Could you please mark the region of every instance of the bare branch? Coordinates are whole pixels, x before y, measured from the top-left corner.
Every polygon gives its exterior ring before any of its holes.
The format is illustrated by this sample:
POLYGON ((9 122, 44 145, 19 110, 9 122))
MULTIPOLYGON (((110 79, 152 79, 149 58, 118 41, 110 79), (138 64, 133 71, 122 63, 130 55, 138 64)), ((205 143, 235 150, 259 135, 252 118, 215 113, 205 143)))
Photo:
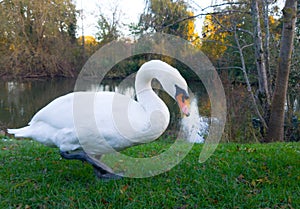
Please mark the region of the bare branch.
POLYGON ((242 71, 243 71, 242 67, 234 66, 230 66, 232 67, 223 67, 217 68, 215 69, 220 70, 233 69, 238 69, 242 71))
POLYGON ((246 48, 254 45, 254 43, 250 43, 252 44, 245 45, 242 47, 240 48, 243 50, 246 48))
POLYGON ((242 12, 239 10, 227 10, 229 11, 214 12, 204 13, 200 13, 196 15, 185 17, 178 20, 172 23, 166 25, 161 28, 170 27, 179 23, 187 20, 194 19, 200 16, 213 15, 223 14, 232 13, 243 13, 250 14, 250 12, 242 12))
POLYGON ((249 34, 252 36, 253 36, 253 33, 251 31, 244 29, 236 27, 238 28, 235 28, 239 31, 248 33, 249 34))
POLYGON ((246 71, 246 67, 244 58, 242 46, 241 48, 240 44, 239 39, 236 32, 238 31, 234 30, 234 38, 240 53, 240 58, 242 65, 241 69, 242 69, 246 83, 248 92, 249 92, 257 114, 260 119, 262 123, 265 128, 269 128, 268 127, 266 122, 262 116, 258 108, 255 97, 252 90, 251 85, 249 80, 248 75, 246 71))
POLYGON ((226 44, 220 41, 212 40, 202 40, 202 42, 211 42, 221 44, 224 46, 237 49, 237 47, 232 45, 226 44))
POLYGON ((225 3, 219 4, 208 6, 202 9, 202 11, 206 10, 206 9, 219 7, 227 5, 240 5, 245 4, 247 3, 239 2, 229 2, 225 3))

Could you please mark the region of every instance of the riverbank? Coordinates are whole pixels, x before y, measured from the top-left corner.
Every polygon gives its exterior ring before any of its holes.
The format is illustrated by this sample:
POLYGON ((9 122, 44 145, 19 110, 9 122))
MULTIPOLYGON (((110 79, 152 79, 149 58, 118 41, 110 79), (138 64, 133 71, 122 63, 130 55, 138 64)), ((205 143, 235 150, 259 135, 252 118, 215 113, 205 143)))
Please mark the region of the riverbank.
MULTIPOLYGON (((0 171, 1 175, 0 184, 0 208, 300 208, 300 190, 299 186, 300 174, 300 143, 247 144, 238 144, 232 143, 220 144, 214 154, 203 165, 197 161, 203 145, 196 144, 184 160, 168 172, 150 178, 138 179, 125 178, 115 181, 104 182, 96 179, 90 165, 84 164, 79 161, 70 161, 61 159, 57 149, 49 148, 32 141, 10 139, 6 137, 0 137, 0 171)), ((135 147, 125 151, 125 154, 132 156, 147 157, 156 155, 168 148, 172 141, 162 139, 153 143, 135 147)))

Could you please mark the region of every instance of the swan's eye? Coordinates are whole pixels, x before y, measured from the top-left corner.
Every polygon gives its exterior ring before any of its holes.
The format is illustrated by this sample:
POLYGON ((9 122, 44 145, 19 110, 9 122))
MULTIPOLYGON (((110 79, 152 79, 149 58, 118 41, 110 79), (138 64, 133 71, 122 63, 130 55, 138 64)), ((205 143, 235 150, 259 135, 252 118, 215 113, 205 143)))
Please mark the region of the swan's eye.
POLYGON ((183 89, 176 85, 175 84, 176 94, 175 92, 175 97, 176 97, 181 94, 182 94, 182 102, 183 102, 188 99, 189 99, 189 96, 187 92, 183 89))
POLYGON ((185 101, 186 100, 190 99, 188 98, 190 97, 186 94, 183 94, 182 99, 183 104, 185 101))
POLYGON ((189 116, 190 115, 189 111, 190 103, 189 96, 187 92, 181 88, 175 85, 176 91, 176 93, 175 98, 182 112, 185 116, 189 116))

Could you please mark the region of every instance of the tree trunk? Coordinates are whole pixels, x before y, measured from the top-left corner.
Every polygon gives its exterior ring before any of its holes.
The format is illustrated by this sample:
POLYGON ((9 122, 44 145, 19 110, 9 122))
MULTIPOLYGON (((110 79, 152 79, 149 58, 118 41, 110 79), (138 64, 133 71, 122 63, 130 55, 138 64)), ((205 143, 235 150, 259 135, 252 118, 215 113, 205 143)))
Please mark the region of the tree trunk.
POLYGON ((297 10, 297 0, 286 0, 284 9, 283 10, 283 28, 280 46, 280 51, 277 68, 277 74, 274 93, 273 94, 270 117, 267 136, 265 138, 265 142, 280 141, 284 141, 284 122, 285 106, 289 75, 290 71, 291 63, 291 57, 292 53, 295 30, 297 10))
POLYGON ((254 31, 253 35, 254 35, 255 58, 258 73, 259 89, 259 97, 262 103, 263 108, 264 106, 264 111, 267 112, 269 108, 270 102, 270 96, 268 88, 268 82, 266 68, 265 62, 264 51, 262 40, 262 33, 260 21, 260 14, 258 6, 258 0, 252 0, 252 14, 254 31))
POLYGON ((270 67, 270 36, 269 17, 269 13, 268 15, 269 9, 269 0, 262 0, 262 7, 264 23, 265 36, 264 39, 264 50, 265 66, 267 74, 268 80, 268 87, 269 95, 272 95, 272 81, 273 83, 272 75, 273 77, 270 67))

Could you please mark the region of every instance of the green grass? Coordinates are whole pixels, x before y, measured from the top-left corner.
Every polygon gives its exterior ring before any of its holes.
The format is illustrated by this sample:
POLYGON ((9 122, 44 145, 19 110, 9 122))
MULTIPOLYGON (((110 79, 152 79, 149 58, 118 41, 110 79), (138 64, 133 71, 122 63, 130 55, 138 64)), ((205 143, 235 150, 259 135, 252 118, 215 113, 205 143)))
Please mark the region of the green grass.
MULTIPOLYGON (((214 154, 203 164, 198 163, 199 154, 203 145, 195 145, 183 161, 168 172, 153 177, 140 179, 128 178, 107 182, 96 179, 91 166, 85 163, 61 159, 57 149, 48 148, 36 142, 25 140, 18 140, 4 139, 0 137, 0 208, 118 208, 300 208, 300 143, 247 144, 220 144, 214 154)), ((143 157, 160 153, 169 146, 170 142, 161 140, 156 142, 127 150, 127 154, 143 157)))

